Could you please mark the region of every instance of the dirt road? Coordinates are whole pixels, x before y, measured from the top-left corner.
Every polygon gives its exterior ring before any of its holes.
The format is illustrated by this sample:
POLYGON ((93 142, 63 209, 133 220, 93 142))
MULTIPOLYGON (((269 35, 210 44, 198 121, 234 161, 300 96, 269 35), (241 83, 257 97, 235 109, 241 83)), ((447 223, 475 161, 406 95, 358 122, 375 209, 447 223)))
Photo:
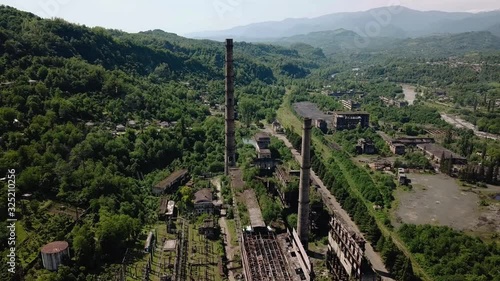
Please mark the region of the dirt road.
MULTIPOLYGON (((226 256, 229 262, 228 267, 230 269, 234 267, 232 262, 234 258, 236 249, 231 244, 231 239, 232 239, 226 219, 226 217, 219 217, 219 224, 221 228, 222 235, 224 236, 224 242, 225 246, 226 256)), ((223 199, 221 191, 221 187, 220 178, 211 179, 211 183, 217 188, 217 196, 219 201, 223 202, 223 199)), ((228 276, 229 281, 236 281, 233 271, 229 269, 228 276)))
POLYGON ((496 140, 500 140, 500 136, 498 135, 493 134, 480 131, 479 130, 475 125, 460 118, 455 116, 445 114, 441 114, 441 118, 446 122, 456 127, 457 128, 463 128, 473 130, 476 136, 483 138, 491 139, 496 140))
MULTIPOLYGON (((311 177, 316 184, 321 188, 318 189, 323 199, 323 201, 327 206, 330 211, 333 212, 345 222, 346 226, 357 234, 363 236, 361 232, 355 223, 354 223, 345 210, 343 210, 341 206, 327 188, 319 177, 315 173, 311 168, 311 177)), ((365 254, 367 258, 370 262, 372 266, 377 272, 383 276, 388 275, 388 271, 385 266, 379 254, 375 252, 372 246, 368 242, 366 245, 365 254)), ((291 151, 296 160, 300 163, 301 161, 301 156, 299 152, 293 148, 292 144, 288 140, 284 135, 280 134, 276 134, 273 130, 269 128, 265 128, 264 131, 276 137, 285 143, 285 144, 291 151)), ((384 277, 381 279, 389 281, 395 279, 384 277)))

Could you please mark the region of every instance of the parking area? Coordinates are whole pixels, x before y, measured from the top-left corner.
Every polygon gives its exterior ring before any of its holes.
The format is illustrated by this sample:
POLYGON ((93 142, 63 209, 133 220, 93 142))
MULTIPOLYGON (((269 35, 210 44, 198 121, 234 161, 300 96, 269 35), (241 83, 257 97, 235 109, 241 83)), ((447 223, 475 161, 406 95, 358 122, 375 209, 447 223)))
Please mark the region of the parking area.
POLYGON ((492 202, 488 202, 487 206, 481 206, 481 199, 477 193, 461 189, 455 179, 441 174, 434 175, 422 174, 409 174, 413 188, 411 191, 397 191, 396 196, 399 201, 398 207, 395 211, 395 220, 393 223, 397 226, 402 223, 444 225, 459 230, 481 233, 491 233, 500 232, 500 203, 492 202))

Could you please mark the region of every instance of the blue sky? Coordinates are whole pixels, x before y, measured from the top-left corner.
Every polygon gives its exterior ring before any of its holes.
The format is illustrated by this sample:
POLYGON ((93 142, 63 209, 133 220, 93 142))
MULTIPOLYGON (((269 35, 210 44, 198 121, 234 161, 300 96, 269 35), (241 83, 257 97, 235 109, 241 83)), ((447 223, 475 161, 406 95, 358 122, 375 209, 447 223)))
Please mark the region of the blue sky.
POLYGON ((31 12, 46 18, 56 17, 65 19, 71 22, 93 26, 119 29, 130 32, 135 32, 153 29, 160 29, 182 35, 190 32, 225 29, 241 25, 258 22, 301 17, 314 17, 337 12, 366 10, 371 8, 394 5, 400 5, 419 10, 470 11, 475 12, 479 11, 500 9, 500 1, 494 0, 389 0, 266 0, 141 0, 0 0, 0 4, 12 6, 22 10, 31 12))

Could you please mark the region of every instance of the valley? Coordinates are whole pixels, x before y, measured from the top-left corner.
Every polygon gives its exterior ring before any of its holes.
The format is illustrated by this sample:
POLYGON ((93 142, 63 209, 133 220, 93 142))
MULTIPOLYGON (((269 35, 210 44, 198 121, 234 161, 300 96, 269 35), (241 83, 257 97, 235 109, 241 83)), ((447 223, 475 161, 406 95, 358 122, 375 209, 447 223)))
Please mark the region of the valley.
POLYGON ((157 29, 137 32, 75 24, 58 17, 48 19, 7 6, 0 5, 0 191, 0 206, 15 212, 0 214, 1 280, 53 281, 136 280, 181 281, 261 281, 330 280, 473 281, 500 280, 500 39, 494 28, 500 24, 498 11, 470 13, 416 11, 405 7, 382 7, 363 12, 338 13, 317 17, 260 23, 224 30, 189 34, 189 38, 157 29), (368 23, 380 24, 380 33, 368 37, 360 33, 368 23), (390 21, 382 26, 377 16, 390 12, 390 21))

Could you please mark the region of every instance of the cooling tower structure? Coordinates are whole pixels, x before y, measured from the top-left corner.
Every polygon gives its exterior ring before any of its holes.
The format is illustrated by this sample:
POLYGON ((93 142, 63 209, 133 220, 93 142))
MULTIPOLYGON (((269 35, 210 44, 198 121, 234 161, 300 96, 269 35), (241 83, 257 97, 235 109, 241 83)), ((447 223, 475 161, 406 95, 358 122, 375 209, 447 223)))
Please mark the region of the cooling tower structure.
POLYGON ((236 155, 235 130, 235 113, 234 90, 234 77, 233 54, 233 39, 226 39, 226 55, 225 78, 225 101, 226 105, 225 110, 225 174, 229 176, 229 170, 231 167, 235 167, 236 155))
POLYGON ((65 258, 70 258, 69 248, 69 244, 65 241, 55 241, 44 246, 41 250, 41 255, 44 268, 51 271, 56 271, 65 258))
POLYGON ((311 162, 310 157, 311 135, 312 124, 312 120, 308 118, 305 118, 303 128, 302 151, 301 149, 302 158, 300 176, 299 196, 298 207, 298 221, 297 223, 298 235, 306 251, 308 247, 309 221, 309 203, 310 175, 311 162))

